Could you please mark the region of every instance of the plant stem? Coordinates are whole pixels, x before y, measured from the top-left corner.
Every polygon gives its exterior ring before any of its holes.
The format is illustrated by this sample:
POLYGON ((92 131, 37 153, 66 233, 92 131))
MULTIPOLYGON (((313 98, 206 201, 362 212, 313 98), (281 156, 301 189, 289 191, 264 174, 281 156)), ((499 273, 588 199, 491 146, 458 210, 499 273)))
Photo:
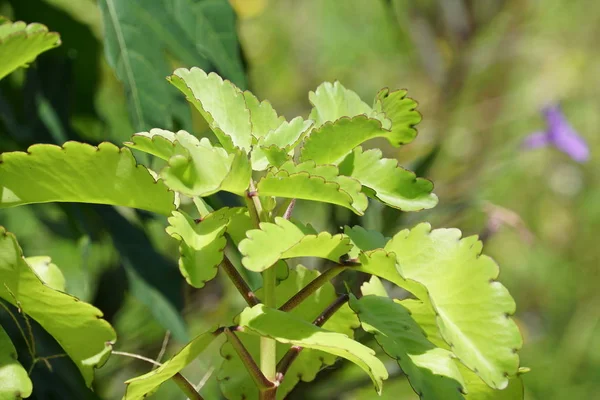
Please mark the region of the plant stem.
POLYGON ((224 256, 221 266, 228 276, 234 285, 246 301, 249 306, 253 306, 259 304, 259 300, 243 278, 231 262, 227 256, 224 256))
POLYGON ((307 298, 326 283, 347 268, 341 265, 337 265, 328 269, 309 283, 279 308, 280 311, 289 312, 304 301, 307 298))
MULTIPOLYGON (((204 400, 202 396, 196 391, 194 387, 182 374, 178 372, 173 376, 171 378, 178 386, 183 393, 191 400, 204 400)), ((161 366, 162 364, 156 361, 146 357, 137 354, 125 352, 117 351, 112 350, 111 354, 120 355, 145 361, 152 364, 156 366, 161 366)))
POLYGON ((232 346, 238 355, 252 378, 261 392, 274 387, 274 383, 266 378, 257 365, 250 354, 236 334, 230 328, 225 328, 224 332, 227 337, 229 342, 232 346))
MULTIPOLYGON (((293 362, 299 355, 303 348, 300 346, 292 346, 277 365, 276 381, 280 383, 282 382, 286 374, 293 362)), ((346 293, 340 296, 323 311, 313 322, 313 324, 320 327, 336 312, 348 301, 349 297, 346 293)))
POLYGON ((297 199, 292 199, 286 209, 283 215, 283 218, 287 220, 291 219, 291 215, 295 206, 296 200, 297 199))

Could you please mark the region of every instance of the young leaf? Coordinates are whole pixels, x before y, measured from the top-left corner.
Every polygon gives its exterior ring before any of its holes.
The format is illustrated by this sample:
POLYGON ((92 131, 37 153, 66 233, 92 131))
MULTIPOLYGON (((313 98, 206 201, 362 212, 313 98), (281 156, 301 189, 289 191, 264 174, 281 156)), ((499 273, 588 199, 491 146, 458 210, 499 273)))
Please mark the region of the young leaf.
POLYGON ((42 282, 54 290, 65 291, 65 278, 60 269, 55 264, 51 262, 51 258, 46 256, 37 256, 33 257, 27 257, 25 260, 42 282))
POLYGON ((390 91, 388 88, 383 88, 376 96, 374 104, 374 108, 375 112, 384 113, 386 117, 392 121, 391 130, 393 139, 396 145, 410 143, 416 136, 418 131, 414 128, 422 119, 420 113, 416 111, 417 103, 413 99, 406 97, 407 91, 403 90, 390 91))
POLYGON ((7 400, 15 400, 29 397, 32 392, 32 383, 27 372, 19 362, 16 350, 10 338, 1 325, 0 327, 0 399, 7 400))
POLYGON ((262 303, 251 308, 247 308, 239 315, 239 325, 243 327, 243 331, 259 336, 272 338, 279 342, 323 351, 349 360, 357 365, 367 373, 373 382, 378 393, 381 393, 382 383, 388 376, 387 370, 381 361, 375 356, 375 352, 369 348, 343 334, 326 330, 287 313, 265 307, 262 303))
POLYGON ((279 166, 285 161, 286 156, 292 157, 295 148, 299 143, 303 136, 314 123, 310 120, 304 120, 300 117, 296 117, 290 122, 284 122, 259 139, 258 143, 253 149, 251 155, 252 166, 254 170, 259 171, 265 170, 269 164, 279 166), (277 160, 283 160, 283 162, 277 162, 277 160))
POLYGON ((282 259, 297 257, 318 257, 338 262, 341 256, 347 253, 352 247, 349 239, 342 234, 332 235, 327 232, 322 232, 318 234, 307 234, 305 227, 297 225, 281 217, 275 217, 275 223, 262 222, 259 229, 247 231, 247 238, 240 243, 239 250, 243 256, 242 263, 247 269, 257 272, 263 271, 282 259))
POLYGON ((433 185, 431 181, 421 178, 416 178, 414 173, 400 167, 397 160, 382 158, 382 150, 374 149, 365 151, 359 146, 342 161, 339 165, 340 174, 350 176, 360 181, 363 186, 371 190, 367 194, 373 193, 373 197, 392 207, 405 211, 415 211, 432 208, 437 204, 438 200, 436 195, 432 193, 433 185))
POLYGON ((145 167, 137 165, 131 151, 125 148, 119 148, 107 142, 101 143, 97 147, 77 142, 66 142, 62 147, 44 144, 32 145, 26 152, 16 152, 2 153, 0 161, 0 208, 15 206, 23 204, 54 202, 78 202, 117 205, 142 209, 165 215, 169 215, 174 208, 175 195, 161 181, 156 181, 145 167))
POLYGON ((218 267, 223 259, 223 251, 226 245, 224 234, 229 220, 224 214, 229 209, 223 208, 213 213, 198 223, 182 211, 175 211, 168 220, 170 225, 166 229, 171 236, 181 241, 179 248, 180 252, 179 267, 182 274, 190 285, 200 288, 215 277, 218 271, 218 267))
MULTIPOLYGON (((222 348, 221 353, 225 360, 222 365, 218 377, 224 395, 229 399, 245 398, 249 400, 258 400, 258 391, 238 356, 227 342, 222 348)), ((277 391, 277 399, 283 399, 301 379, 306 382, 312 381, 323 367, 334 364, 337 356, 311 349, 303 349, 285 375, 277 391)), ((337 297, 334 287, 331 283, 326 283, 289 313, 294 316, 308 322, 314 321, 337 297)), ((300 266, 291 270, 288 278, 280 283, 276 288, 277 307, 281 306, 302 288, 319 276, 319 272, 300 266)), ((358 319, 346 303, 325 323, 324 328, 353 337, 353 329, 359 326, 358 319)), ((258 360, 260 346, 258 337, 240 332, 238 336, 255 359, 258 360)), ((277 360, 280 361, 290 346, 278 342, 277 349, 277 360)), ((259 298, 264 294, 261 288, 256 293, 259 298)))
POLYGON ((340 205, 349 208, 359 215, 363 215, 368 205, 368 201, 365 195, 361 193, 361 184, 352 178, 338 175, 338 168, 332 165, 316 165, 311 160, 297 165, 288 161, 279 168, 271 168, 266 175, 257 184, 258 193, 262 196, 271 196, 318 201, 340 205))
POLYGON ((373 295, 377 296, 388 297, 387 291, 379 278, 373 275, 368 282, 363 283, 361 286, 361 292, 364 296, 373 295))
POLYGON ((25 67, 35 59, 40 54, 61 44, 60 37, 58 33, 48 31, 47 27, 41 24, 33 23, 28 25, 21 21, 13 22, 4 20, 0 22, 0 80, 4 77, 20 67, 25 67))
POLYGON ((309 92, 309 100, 313 106, 309 118, 315 121, 315 127, 322 126, 325 122, 332 122, 337 120, 342 117, 353 117, 359 115, 363 115, 375 118, 381 118, 382 124, 390 125, 391 121, 384 122, 384 116, 378 115, 373 110, 368 104, 364 103, 356 93, 344 87, 339 81, 332 83, 328 82, 324 82, 317 88, 315 92, 309 92))
POLYGON ((123 143, 130 148, 151 154, 163 160, 168 161, 173 155, 180 154, 186 154, 184 149, 200 145, 200 141, 194 136, 185 131, 181 130, 176 133, 161 129, 155 128, 147 132, 140 132, 133 135, 130 142, 123 143))
POLYGON ((350 306, 358 315, 364 330, 375 335, 376 340, 386 353, 397 360, 403 371, 407 376, 413 388, 423 400, 452 399, 461 400, 464 384, 462 376, 450 351, 437 347, 429 341, 417 323, 412 319, 408 310, 397 303, 386 297, 367 295, 358 300, 352 295, 350 299, 350 306))
POLYGON ((375 119, 369 118, 363 115, 359 115, 351 118, 347 117, 343 117, 333 122, 327 122, 321 126, 313 130, 309 136, 305 139, 300 155, 300 160, 303 161, 313 160, 316 164, 338 164, 356 147, 368 140, 378 137, 386 137, 391 142, 389 131, 383 128, 380 121, 375 119))
POLYGON ((364 229, 363 227, 359 226, 350 227, 345 225, 344 229, 344 233, 350 238, 353 245, 353 248, 349 254, 351 258, 358 258, 360 251, 368 251, 383 248, 389 239, 387 239, 384 235, 377 231, 364 229))
POLYGON ((252 129, 250 113, 246 105, 245 97, 241 90, 228 81, 224 81, 219 75, 213 73, 207 74, 201 69, 195 67, 190 70, 179 68, 169 77, 169 81, 182 92, 186 95, 186 97, 200 112, 225 149, 229 152, 233 152, 236 147, 241 149, 248 153, 252 142, 252 129))
POLYGON ((281 124, 286 122, 284 116, 278 116, 276 112, 268 101, 259 101, 254 94, 248 91, 244 91, 243 93, 246 105, 249 111, 250 115, 252 134, 255 139, 259 139, 267 135, 271 131, 279 127, 281 124))
POLYGON ((204 197, 222 190, 231 192, 235 194, 242 195, 248 187, 252 172, 247 155, 238 149, 229 155, 223 148, 212 146, 207 138, 202 138, 198 145, 187 147, 188 154, 175 154, 169 160, 169 165, 162 170, 160 175, 171 189, 189 196, 199 196, 204 197))
POLYGON ((162 384, 182 370, 199 356, 212 342, 219 334, 219 330, 206 332, 196 337, 191 341, 175 355, 156 369, 145 374, 129 380, 125 382, 127 387, 124 400, 137 400, 145 398, 162 384))
POLYGON ((80 371, 88 386, 92 384, 94 368, 103 365, 110 353, 110 344, 116 340, 116 334, 108 322, 101 318, 102 314, 100 310, 69 295, 51 288, 43 284, 25 261, 20 248, 14 236, 0 227, 0 283, 0 298, 18 307, 26 314, 35 320, 58 342, 80 371))
POLYGON ((395 252, 403 277, 421 283, 427 290, 429 297, 418 297, 423 301, 430 301, 437 315, 437 324, 443 337, 463 363, 478 374, 485 383, 494 388, 503 389, 508 385, 508 376, 517 374, 519 358, 516 352, 522 345, 522 340, 515 322, 510 317, 515 311, 514 301, 505 287, 496 281, 498 274, 498 267, 492 259, 481 254, 482 244, 474 237, 461 238, 461 232, 456 229, 440 229, 431 231, 430 224, 421 224, 410 230, 402 230, 386 245, 385 250, 395 252))

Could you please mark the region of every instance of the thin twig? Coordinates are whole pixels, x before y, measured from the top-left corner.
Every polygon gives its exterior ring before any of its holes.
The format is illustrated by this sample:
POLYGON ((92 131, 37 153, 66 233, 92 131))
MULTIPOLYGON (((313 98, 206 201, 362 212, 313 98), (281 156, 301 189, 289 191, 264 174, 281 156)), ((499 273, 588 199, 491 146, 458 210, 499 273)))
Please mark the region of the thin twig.
MULTIPOLYGON (((293 362, 299 355, 303 348, 300 346, 292 346, 279 362, 277 366, 276 382, 280 383, 282 382, 286 374, 293 362)), ((349 297, 346 293, 340 296, 323 311, 313 322, 313 324, 320 327, 333 315, 348 301, 349 297)))
POLYGON ((237 353, 247 370, 261 392, 272 388, 276 385, 267 379, 241 341, 231 329, 225 328, 224 330, 229 342, 237 353))
POLYGON ((347 267, 340 265, 336 265, 326 270, 310 282, 279 308, 280 311, 289 312, 303 302, 307 298, 315 292, 326 283, 343 271, 347 267))
POLYGON ((35 360, 35 353, 34 353, 28 338, 27 337, 24 331, 16 317, 11 311, 4 303, 3 301, 0 301, 0 305, 8 314, 12 319, 14 323, 18 329, 25 342, 27 346, 28 351, 32 360, 35 360))
MULTIPOLYGON (((170 330, 167 330, 163 339, 159 353, 156 359, 157 362, 161 362, 162 358, 164 355, 170 339, 171 334, 170 330)), ((154 365, 151 370, 153 370, 158 366, 154 365)))
POLYGON ((290 219, 295 206, 296 200, 297 199, 292 199, 289 204, 284 213, 283 216, 284 219, 288 220, 290 219))
POLYGON ((227 256, 224 256, 221 266, 228 276, 234 285, 247 303, 251 307, 260 303, 258 299, 247 283, 231 262, 227 256))

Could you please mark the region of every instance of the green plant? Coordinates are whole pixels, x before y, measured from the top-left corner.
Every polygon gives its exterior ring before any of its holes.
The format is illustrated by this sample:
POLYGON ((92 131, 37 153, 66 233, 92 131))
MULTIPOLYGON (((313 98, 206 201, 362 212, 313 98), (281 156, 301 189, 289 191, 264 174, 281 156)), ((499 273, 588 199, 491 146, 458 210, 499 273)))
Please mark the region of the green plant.
MULTIPOLYGON (((189 284, 200 289, 223 269, 248 304, 230 325, 224 324, 194 338, 175 356, 151 372, 127 381, 126 399, 141 399, 172 378, 191 399, 202 397, 179 372, 215 340, 221 339, 223 361, 218 376, 223 394, 230 399, 282 399, 300 380, 311 381, 322 368, 343 357, 365 370, 379 393, 388 371, 373 349, 352 338, 358 327, 373 335, 380 348, 399 363, 415 391, 424 399, 522 399, 518 354, 522 339, 511 317, 516 307, 506 288, 497 282, 498 266, 481 252, 482 246, 476 237, 463 238, 457 229, 435 229, 424 223, 388 238, 359 226, 347 227, 340 233, 321 232, 291 217, 296 201, 317 201, 342 206, 362 216, 372 200, 403 211, 416 211, 437 205, 432 183, 400 167, 395 160, 383 158, 380 150, 360 147, 367 140, 381 136, 397 147, 416 138, 415 126, 422 118, 405 91, 380 90, 371 106, 337 82, 323 84, 309 95, 313 108, 307 120, 298 117, 286 122, 269 104, 213 74, 196 68, 176 70, 169 80, 203 116, 219 143, 182 131, 174 132, 158 129, 135 134, 123 149, 105 142, 96 147, 71 141, 61 146, 35 144, 25 152, 4 152, 0 161, 0 207, 49 202, 83 202, 136 208, 168 216, 167 234, 180 241, 179 269, 189 284), (356 293, 337 295, 331 280, 345 271, 358 271, 372 276, 356 293), (212 210, 204 198, 223 190, 238 196, 244 205, 212 210), (317 257, 331 264, 321 272, 287 264, 297 257, 317 257), (153 155, 163 167, 158 173, 137 164, 131 149, 153 155), (380 278, 411 293, 414 297, 401 300, 390 298, 380 278), (226 248, 241 253, 241 265, 235 265, 225 253, 226 248), (263 281, 260 290, 252 291, 244 276, 263 281), (187 206, 190 198, 195 206, 191 212, 187 206)), ((59 277, 47 258, 25 259, 14 236, 3 230, 0 239, 0 298, 42 325, 59 343, 90 385, 94 369, 108 358, 116 334, 95 308, 63 293, 59 277)), ((26 397, 32 390, 25 369, 14 359, 14 350, 7 335, 0 328, 0 363, 10 365, 14 378, 0 380, 0 392, 7 398, 26 397)), ((37 361, 34 338, 21 328, 22 335, 31 346, 31 359, 37 361)), ((0 303, 17 321, 10 306, 0 303)))

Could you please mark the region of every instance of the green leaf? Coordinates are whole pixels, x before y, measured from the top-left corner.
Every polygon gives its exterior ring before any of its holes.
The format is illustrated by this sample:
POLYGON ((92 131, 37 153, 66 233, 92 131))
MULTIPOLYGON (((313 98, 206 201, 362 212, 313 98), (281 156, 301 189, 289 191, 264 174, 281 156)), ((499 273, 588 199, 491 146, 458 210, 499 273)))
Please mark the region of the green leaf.
POLYGON ((316 164, 338 164, 356 147, 368 140, 378 137, 385 137, 392 143, 390 132, 383 128, 380 121, 375 119, 369 118, 363 115, 359 115, 351 118, 347 117, 343 117, 333 122, 327 122, 321 126, 314 129, 308 137, 304 140, 303 147, 300 153, 300 160, 303 161, 313 160, 316 164))
POLYGON ((408 378, 414 390, 425 400, 450 399, 461 400, 464 384, 462 376, 450 351, 437 347, 427 339, 420 327, 411 317, 409 311, 401 305, 386 297, 367 295, 358 300, 351 295, 350 304, 351 308, 358 314, 363 329, 368 332, 374 334, 377 341, 386 353, 396 360, 408 378))
POLYGON ((379 278, 373 275, 369 280, 361 285, 361 292, 364 296, 373 295, 385 297, 389 297, 387 291, 379 278))
POLYGON ((33 62, 38 55, 61 44, 60 37, 58 33, 48 31, 47 27, 41 24, 33 23, 28 25, 20 21, 12 22, 6 20, 0 22, 0 80, 4 77, 20 67, 26 67, 29 63, 33 62))
POLYGON ((239 55, 234 12, 226 0, 156 0, 149 2, 142 0, 101 0, 99 4, 105 29, 105 52, 108 63, 114 69, 119 80, 123 82, 127 96, 131 120, 135 129, 141 131, 156 127, 171 128, 173 117, 184 112, 189 113, 184 103, 180 103, 177 94, 163 78, 172 72, 171 63, 175 60, 186 65, 196 65, 208 70, 215 67, 223 74, 243 86, 245 82, 243 67, 239 55))
MULTIPOLYGON (((258 391, 241 361, 229 343, 225 343, 221 350, 224 361, 218 376, 223 393, 228 399, 238 399, 243 397, 249 400, 258 400, 258 391)), ((303 349, 286 374, 277 391, 277 399, 283 399, 301 379, 306 382, 312 381, 324 366, 332 365, 336 361, 336 356, 312 349, 303 349)), ((311 322, 338 297, 332 284, 328 282, 291 311, 290 314, 307 322, 311 322)), ((302 288, 319 276, 319 272, 299 265, 289 273, 289 277, 276 287, 277 308, 281 306, 302 288)), ((346 303, 325 323, 324 328, 353 337, 353 329, 359 326, 358 319, 346 303)), ((255 360, 258 360, 260 349, 260 338, 239 331, 238 335, 255 360)), ((290 347, 289 345, 277 343, 277 356, 278 362, 290 347)), ((256 293, 259 298, 264 294, 261 288, 256 293)))
POLYGON ((387 379, 388 374, 382 362, 375 356, 375 352, 369 348, 343 334, 326 330, 296 317, 288 313, 265 307, 262 303, 251 308, 247 308, 239 315, 239 324, 245 332, 264 337, 275 339, 279 342, 323 351, 349 360, 357 365, 367 373, 372 380, 378 393, 381 393, 383 380, 387 379))
POLYGON ((77 142, 67 142, 61 147, 53 145, 40 144, 29 147, 27 152, 11 152, 2 154, 0 162, 0 208, 33 203, 60 202, 78 202, 117 205, 142 209, 165 215, 169 215, 174 208, 175 195, 161 181, 156 181, 146 168, 137 164, 129 149, 119 148, 107 142, 101 143, 97 147, 77 142))
POLYGON ((241 90, 228 81, 224 81, 220 76, 214 73, 206 74, 201 68, 192 68, 191 70, 179 68, 169 77, 169 81, 182 92, 186 95, 186 97, 200 112, 225 149, 229 152, 233 152, 236 147, 249 153, 252 141, 252 127, 250 113, 246 105, 245 97, 241 90))
POLYGON ((252 172, 247 156, 240 149, 229 155, 223 148, 213 146, 208 139, 202 138, 197 145, 187 147, 189 154, 175 154, 169 160, 169 165, 162 170, 160 175, 171 189, 189 196, 208 196, 222 190, 231 192, 235 194, 242 195, 248 187, 252 172))
POLYGON ((130 142, 123 143, 130 148, 151 154, 161 159, 168 161, 173 155, 180 154, 186 154, 185 150, 191 147, 200 145, 200 141, 194 136, 185 131, 181 130, 175 133, 167 130, 155 128, 147 132, 140 132, 133 135, 130 142))
POLYGON ((198 336, 193 339, 175 355, 155 370, 154 370, 125 382, 127 387, 124 400, 136 400, 145 398, 155 390, 162 384, 178 373, 197 358, 212 342, 220 333, 218 330, 206 332, 198 336))
POLYGON ((417 135, 417 131, 414 127, 422 120, 420 113, 416 110, 417 102, 410 98, 406 97, 407 91, 403 90, 390 91, 388 88, 383 88, 376 96, 374 104, 374 108, 375 112, 384 113, 386 117, 392 121, 391 130, 396 145, 410 143, 417 135))
POLYGON ((32 383, 27 372, 18 361, 17 352, 10 338, 1 325, 0 327, 0 399, 5 400, 16 400, 29 397, 32 392, 32 383))
MULTIPOLYGON (((339 81, 332 83, 328 82, 324 82, 317 88, 315 92, 309 92, 309 100, 313 106, 309 118, 315 121, 315 127, 322 126, 325 122, 332 122, 344 117, 353 117, 359 115, 363 115, 374 118, 379 117, 369 105, 363 102, 356 93, 344 87, 339 81)), ((392 121, 385 122, 382 118, 381 122, 389 125, 392 121)))
POLYGON ((344 226, 344 233, 350 238, 353 245, 353 248, 349 254, 351 258, 357 258, 361 250, 366 251, 373 250, 384 247, 388 240, 384 235, 377 231, 372 230, 368 230, 360 226, 348 227, 350 226, 344 226))
POLYGON ((378 148, 365 151, 359 146, 339 164, 340 174, 350 176, 360 181, 362 185, 371 190, 366 193, 392 207, 405 211, 415 211, 432 208, 437 204, 438 200, 436 195, 432 193, 433 183, 426 179, 416 177, 415 173, 400 167, 397 160, 382 158, 382 152, 378 148))
POLYGON ((318 201, 340 205, 350 209, 359 215, 363 215, 368 205, 368 201, 365 195, 361 193, 361 184, 352 178, 338 175, 338 168, 332 165, 317 165, 310 161, 296 165, 291 162, 284 163, 280 168, 271 168, 266 175, 257 184, 258 193, 262 196, 271 196, 318 201))
POLYGON ((478 374, 485 383, 494 388, 502 389, 508 385, 508 376, 516 374, 519 364, 519 358, 516 352, 522 345, 522 339, 515 323, 510 317, 515 311, 515 303, 505 287, 496 281, 498 274, 498 267, 492 259, 481 254, 482 245, 475 236, 461 239, 461 232, 456 229, 440 229, 431 231, 430 224, 421 224, 410 230, 402 230, 384 247, 388 252, 395 252, 403 277, 420 283, 427 289, 428 297, 417 296, 424 302, 430 301, 437 315, 437 324, 444 339, 463 363, 478 374))
POLYGON ((286 158, 293 156, 294 148, 298 145, 305 134, 314 123, 310 120, 304 120, 300 117, 296 117, 290 122, 285 121, 276 128, 260 138, 257 145, 253 149, 251 155, 252 166, 254 170, 259 171, 265 170, 269 164, 279 166, 284 163, 286 158))
POLYGON ((240 243, 239 248, 240 252, 243 256, 242 263, 247 269, 257 272, 263 271, 275 264, 278 260, 296 257, 318 257, 338 262, 341 256, 351 250, 350 240, 343 234, 332 235, 326 231, 318 234, 307 234, 307 227, 300 226, 280 217, 275 217, 275 223, 261 222, 260 229, 251 230, 247 232, 247 238, 240 243))
POLYGON ((42 282, 54 290, 65 291, 65 278, 60 269, 55 264, 51 262, 51 258, 46 256, 37 256, 33 257, 28 257, 24 259, 42 282))
POLYGON ((271 131, 277 129, 282 123, 286 123, 284 116, 278 116, 276 112, 268 101, 259 101, 254 94, 248 91, 244 91, 243 93, 247 109, 249 109, 252 134, 255 139, 259 139, 267 135, 271 131))
POLYGON ((22 252, 14 236, 0 227, 0 283, 0 297, 18 308, 24 313, 38 322, 61 346, 78 368, 83 376, 87 385, 91 386, 94 368, 101 366, 109 356, 111 345, 116 339, 116 334, 108 322, 102 319, 102 312, 89 304, 81 302, 76 298, 62 292, 54 290, 42 283, 23 258, 22 252))

